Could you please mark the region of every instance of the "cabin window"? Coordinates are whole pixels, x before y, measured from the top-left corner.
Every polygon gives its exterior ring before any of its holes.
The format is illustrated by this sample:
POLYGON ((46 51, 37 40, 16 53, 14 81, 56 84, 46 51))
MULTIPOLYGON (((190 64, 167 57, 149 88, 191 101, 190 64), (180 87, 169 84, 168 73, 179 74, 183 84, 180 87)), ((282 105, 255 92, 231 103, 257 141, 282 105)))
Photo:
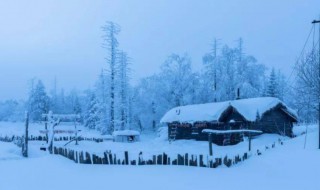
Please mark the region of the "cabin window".
POLYGON ((207 128, 207 124, 205 123, 196 123, 195 126, 197 128, 207 128))
POLYGON ((186 128, 188 128, 192 126, 188 123, 183 123, 179 126, 181 127, 186 128))
POLYGON ((128 136, 127 138, 128 142, 133 142, 134 140, 134 136, 128 136))
POLYGON ((232 119, 228 122, 230 123, 234 123, 237 122, 233 119, 232 119))

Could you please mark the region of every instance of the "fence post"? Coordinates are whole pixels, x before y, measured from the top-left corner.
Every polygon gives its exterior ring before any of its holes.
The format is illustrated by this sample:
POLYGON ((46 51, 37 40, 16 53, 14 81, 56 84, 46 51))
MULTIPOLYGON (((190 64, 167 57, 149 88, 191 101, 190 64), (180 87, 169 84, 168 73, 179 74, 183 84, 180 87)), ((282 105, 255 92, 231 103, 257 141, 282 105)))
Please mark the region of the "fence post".
POLYGON ((129 164, 129 160, 128 151, 125 151, 125 165, 128 165, 129 164))
POLYGON ((109 165, 108 158, 108 156, 106 152, 104 152, 104 164, 109 165))
POLYGON ((153 164, 156 165, 157 165, 156 155, 153 155, 153 164))
POLYGON ((87 151, 86 153, 86 164, 92 164, 91 157, 91 156, 87 151))
POLYGON ((162 165, 162 161, 164 161, 162 159, 162 155, 158 155, 157 158, 157 165, 162 165))
POLYGON ((163 154, 163 165, 167 165, 168 163, 168 155, 164 153, 163 154))
POLYGON ((178 160, 177 158, 178 162, 178 165, 184 165, 184 157, 179 154, 178 155, 178 160))
POLYGON ((78 156, 78 152, 76 150, 75 155, 75 162, 78 163, 79 161, 78 156))
POLYGON ((199 162, 200 167, 206 167, 204 164, 203 159, 203 155, 201 155, 199 156, 199 160, 200 164, 199 162))
POLYGON ((188 153, 186 153, 185 156, 185 166, 186 166, 190 165, 188 163, 189 161, 188 157, 188 153))
POLYGON ((114 159, 113 163, 116 165, 117 165, 117 161, 116 154, 114 154, 114 159))
POLYGON ((109 160, 111 165, 113 165, 113 158, 111 152, 109 152, 109 160))

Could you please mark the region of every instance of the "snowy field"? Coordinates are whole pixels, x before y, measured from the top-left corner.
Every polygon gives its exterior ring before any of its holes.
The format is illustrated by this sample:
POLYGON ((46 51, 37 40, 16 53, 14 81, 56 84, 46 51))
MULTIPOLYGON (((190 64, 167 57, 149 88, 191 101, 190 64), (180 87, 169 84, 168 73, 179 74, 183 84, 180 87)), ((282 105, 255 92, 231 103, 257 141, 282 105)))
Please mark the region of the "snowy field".
MULTIPOLYGON (((15 122, 17 123, 9 122, 0 122, 0 136, 4 137, 5 136, 9 136, 16 135, 20 136, 24 134, 25 128, 25 124, 22 122, 15 122)), ((33 135, 34 136, 40 136, 38 135, 44 136, 44 134, 40 133, 40 131, 45 129, 45 128, 44 124, 40 123, 30 123, 29 126, 29 136, 33 135)), ((98 131, 94 130, 90 130, 81 126, 77 126, 77 129, 81 131, 79 135, 82 135, 88 137, 98 137, 96 138, 102 137, 98 131)), ((72 123, 68 124, 58 125, 55 129, 60 130, 73 130, 75 129, 74 125, 72 123)), ((55 135, 59 137, 60 134, 55 135)), ((68 133, 67 136, 69 136, 68 133)), ((65 136, 67 135, 62 135, 65 136)))
MULTIPOLYGON (((176 157, 178 153, 184 155, 186 153, 199 155, 201 154, 206 156, 209 153, 208 142, 204 141, 186 140, 181 140, 175 141, 170 144, 167 140, 167 133, 157 134, 151 133, 141 134, 141 141, 134 143, 126 143, 107 141, 100 143, 89 141, 80 141, 78 146, 76 146, 74 141, 66 146, 64 145, 69 141, 59 141, 54 143, 54 146, 68 148, 74 150, 87 152, 102 156, 105 151, 110 151, 121 157, 128 150, 130 158, 137 157, 141 151, 145 159, 149 159, 154 155, 165 153, 172 157, 176 157)), ((241 155, 248 151, 248 141, 245 141, 235 146, 226 146, 224 147, 213 144, 214 157, 219 157, 241 155)), ((288 138, 277 135, 265 134, 260 136, 252 141, 252 150, 258 150, 256 149, 264 150, 266 145, 270 147, 274 142, 278 142, 279 139, 283 140, 287 140, 288 138)), ((0 123, 0 136, 22 135, 24 131, 24 123, 4 123, 0 123)), ((101 138, 104 137, 94 130, 89 130, 81 126, 77 126, 81 131, 78 135, 85 137, 92 137, 101 138)), ((44 125, 38 124, 30 124, 30 130, 29 135, 37 136, 40 135, 45 135, 38 132, 44 129, 44 125)), ((39 149, 43 142, 35 141, 30 142, 31 146, 39 149)), ((59 129, 69 130, 75 127, 71 125, 63 125, 56 128, 59 129)), ((57 136, 62 135, 64 134, 58 134, 57 136)))
MULTIPOLYGON (((52 155, 39 151, 39 143, 32 142, 30 146, 30 159, 22 158, 18 147, 11 143, 0 142, 0 190, 41 189, 134 189, 145 190, 143 189, 163 190, 177 189, 192 190, 197 189, 201 190, 212 189, 247 189, 271 190, 283 189, 298 190, 302 189, 313 190, 320 190, 320 185, 318 181, 320 166, 320 152, 317 148, 317 131, 314 126, 310 126, 308 131, 306 149, 304 149, 305 134, 293 139, 285 139, 283 146, 278 146, 274 149, 265 151, 262 156, 254 156, 245 162, 234 166, 230 168, 222 167, 215 169, 174 166, 121 166, 99 165, 80 165, 60 156, 52 155)), ((106 142, 102 143, 80 142, 80 146, 70 145, 72 149, 82 149, 98 153, 105 150, 109 150, 121 152, 125 150, 132 151, 141 151, 153 153, 162 152, 169 152, 173 155, 177 152, 189 152, 207 154, 208 142, 186 141, 177 141, 171 144, 160 138, 155 138, 151 135, 142 135, 142 142, 129 144, 106 142)), ((236 154, 247 150, 247 141, 234 146, 222 147, 214 146, 214 155, 236 154)), ((253 141, 253 147, 256 148, 271 144, 280 137, 276 135, 263 135, 253 141)), ((21 123, 14 124, 0 123, 0 133, 20 133, 14 128, 20 128, 21 123)), ((294 130, 299 134, 305 131, 304 126, 294 130)), ((93 131, 83 131, 91 135, 99 135, 93 131)), ((31 131, 36 132, 39 128, 33 129, 31 125, 31 131)))

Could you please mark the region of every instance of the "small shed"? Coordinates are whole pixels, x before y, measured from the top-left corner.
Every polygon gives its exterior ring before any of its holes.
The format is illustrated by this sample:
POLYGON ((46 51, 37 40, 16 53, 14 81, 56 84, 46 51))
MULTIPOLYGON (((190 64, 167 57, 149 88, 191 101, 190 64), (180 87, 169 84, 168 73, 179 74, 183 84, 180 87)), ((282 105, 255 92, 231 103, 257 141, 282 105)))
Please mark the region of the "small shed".
POLYGON ((133 130, 120 130, 122 131, 117 131, 113 132, 114 143, 115 142, 123 142, 127 143, 136 142, 140 141, 140 132, 133 130))

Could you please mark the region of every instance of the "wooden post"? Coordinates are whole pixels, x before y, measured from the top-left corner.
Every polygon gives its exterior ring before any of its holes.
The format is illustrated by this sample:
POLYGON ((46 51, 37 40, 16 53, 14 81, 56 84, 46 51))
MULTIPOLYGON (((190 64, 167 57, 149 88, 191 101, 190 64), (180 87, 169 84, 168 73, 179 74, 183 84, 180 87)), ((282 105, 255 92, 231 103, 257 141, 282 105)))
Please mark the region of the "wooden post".
POLYGON ((251 139, 251 134, 250 132, 248 136, 249 140, 249 153, 251 150, 251 141, 252 137, 251 139))
POLYGON ((167 165, 168 163, 168 155, 164 153, 163 154, 163 165, 167 165))
POLYGON ((29 118, 29 114, 30 113, 26 112, 26 116, 25 127, 25 138, 23 139, 24 141, 22 148, 22 154, 24 157, 28 157, 28 134, 29 118))
POLYGON ((212 156, 213 155, 212 144, 212 134, 210 133, 208 134, 209 140, 208 139, 209 143, 209 155, 212 156))
POLYGON ((163 164, 162 160, 163 162, 163 155, 158 155, 157 158, 157 165, 162 165, 163 164))
POLYGON ((111 152, 109 154, 109 162, 112 166, 114 164, 113 159, 111 152))
POLYGON ((184 157, 185 156, 183 156, 179 154, 178 153, 178 158, 177 159, 178 163, 176 164, 180 165, 184 165, 184 160, 185 162, 184 157))
POLYGON ((185 155, 185 166, 188 166, 189 164, 189 157, 187 152, 185 155))
POLYGON ((108 157, 108 153, 106 152, 104 152, 104 164, 109 165, 108 157))
MULTIPOLYGON (((49 130, 48 129, 48 117, 46 114, 45 119, 45 131, 49 130)), ((45 136, 46 138, 46 142, 48 145, 48 134, 47 132, 45 136)))
POLYGON ((199 158, 199 166, 202 167, 206 167, 204 164, 203 159, 203 155, 200 155, 199 158))
POLYGON ((156 165, 157 165, 157 161, 156 157, 158 156, 154 155, 153 156, 153 164, 156 165))
POLYGON ((76 116, 75 118, 74 124, 75 126, 75 141, 76 141, 75 145, 78 145, 78 136, 77 123, 76 116))
POLYGON ((125 165, 128 165, 129 164, 129 160, 128 151, 125 151, 125 165))

